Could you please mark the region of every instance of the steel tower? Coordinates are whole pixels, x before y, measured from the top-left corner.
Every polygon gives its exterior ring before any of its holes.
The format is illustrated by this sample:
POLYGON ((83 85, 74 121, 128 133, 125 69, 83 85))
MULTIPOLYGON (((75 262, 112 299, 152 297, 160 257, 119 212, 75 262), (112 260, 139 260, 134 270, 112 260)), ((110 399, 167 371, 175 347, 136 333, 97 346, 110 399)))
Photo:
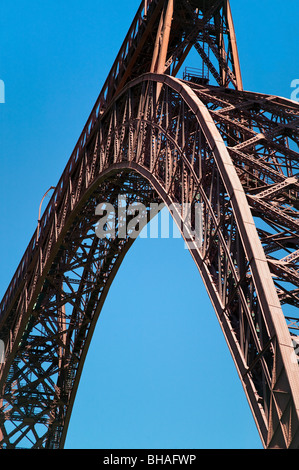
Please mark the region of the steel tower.
POLYGON ((153 201, 178 208, 174 215, 208 292, 232 356, 265 448, 299 448, 299 383, 298 354, 299 258, 298 218, 299 164, 298 143, 299 103, 279 97, 243 90, 236 40, 229 0, 143 0, 137 12, 88 120, 0 305, 0 339, 5 343, 5 359, 0 370, 0 441, 2 448, 63 448, 81 372, 95 326, 111 284, 124 257, 134 242, 134 237, 98 238, 94 232, 99 218, 94 211, 98 203, 105 201, 117 208, 119 194, 126 195, 127 202, 143 202, 151 218, 150 205, 153 201), (200 245, 193 243, 193 219, 188 227, 182 209, 187 202, 193 208, 200 203, 202 210, 202 239, 200 245), (199 53, 201 70, 188 69, 181 80, 176 77, 192 47, 199 53))

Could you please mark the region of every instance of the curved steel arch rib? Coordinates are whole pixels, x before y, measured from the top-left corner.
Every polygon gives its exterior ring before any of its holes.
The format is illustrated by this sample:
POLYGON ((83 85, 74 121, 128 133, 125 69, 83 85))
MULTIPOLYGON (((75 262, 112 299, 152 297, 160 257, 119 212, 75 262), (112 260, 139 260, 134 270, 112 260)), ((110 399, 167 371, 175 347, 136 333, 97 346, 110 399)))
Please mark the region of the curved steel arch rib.
MULTIPOLYGON (((247 175, 250 156, 246 151, 263 138, 246 123, 246 111, 254 109, 259 101, 259 120, 261 107, 269 102, 269 97, 191 85, 166 75, 147 74, 129 83, 112 102, 95 126, 81 153, 69 165, 59 194, 54 197, 47 222, 26 266, 26 273, 2 316, 2 333, 7 346, 7 359, 1 370, 2 407, 1 412, 2 447, 22 446, 58 448, 63 446, 81 372, 95 325, 110 286, 123 258, 134 241, 130 236, 101 239, 95 235, 97 204, 105 201, 117 208, 119 194, 125 195, 128 202, 143 202, 151 219, 151 202, 163 202, 168 207, 178 207, 176 218, 205 284, 236 366, 265 447, 298 448, 299 374, 292 341, 260 234, 253 219, 255 198, 244 182, 243 173, 247 175), (201 204, 203 228, 201 243, 195 245, 192 236, 195 221, 191 218, 191 230, 188 234, 182 208, 187 203, 194 207, 201 204), (241 107, 244 112, 237 123, 233 113, 241 107), (237 148, 231 144, 237 139, 237 148), (237 154, 238 162, 232 160, 237 154)), ((263 172, 278 177, 272 160, 255 160, 259 182, 263 172)), ((288 110, 291 121, 298 110, 293 103, 283 105, 288 110)), ((272 123, 264 115, 262 125, 270 132, 272 123)), ((280 186, 296 185, 296 180, 286 183, 280 171, 280 186)), ((268 190, 272 191, 278 187, 270 184, 268 190)), ((282 142, 275 141, 273 145, 282 146, 282 142)), ((261 187, 265 191, 266 178, 261 187)))

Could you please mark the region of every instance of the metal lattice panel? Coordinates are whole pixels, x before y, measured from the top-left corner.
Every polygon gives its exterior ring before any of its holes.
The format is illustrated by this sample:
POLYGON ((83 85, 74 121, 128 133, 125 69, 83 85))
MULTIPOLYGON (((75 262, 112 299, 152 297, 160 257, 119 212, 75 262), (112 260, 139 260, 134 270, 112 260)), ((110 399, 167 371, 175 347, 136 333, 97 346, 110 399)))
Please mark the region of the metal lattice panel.
POLYGON ((242 91, 236 47, 228 1, 152 1, 142 3, 101 94, 43 216, 39 232, 34 235, 0 306, 0 335, 6 346, 6 359, 0 371, 1 406, 0 411, 1 446, 5 448, 16 447, 58 448, 63 446, 81 372, 96 322, 114 277, 134 238, 129 236, 102 239, 96 236, 96 205, 103 201, 117 209, 119 194, 125 195, 128 202, 141 202, 147 209, 147 222, 151 217, 150 207, 153 202, 177 209, 173 213, 204 282, 234 361, 265 447, 299 448, 299 373, 297 357, 298 307, 299 296, 298 273, 299 251, 298 240, 298 130, 299 104, 277 97, 242 91), (210 86, 204 76, 195 82, 173 78, 192 44, 218 85, 210 86), (188 228, 183 210, 185 204, 202 209, 202 230, 200 243, 195 243, 193 218, 188 228), (210 60, 212 52, 218 65, 218 71, 210 60))

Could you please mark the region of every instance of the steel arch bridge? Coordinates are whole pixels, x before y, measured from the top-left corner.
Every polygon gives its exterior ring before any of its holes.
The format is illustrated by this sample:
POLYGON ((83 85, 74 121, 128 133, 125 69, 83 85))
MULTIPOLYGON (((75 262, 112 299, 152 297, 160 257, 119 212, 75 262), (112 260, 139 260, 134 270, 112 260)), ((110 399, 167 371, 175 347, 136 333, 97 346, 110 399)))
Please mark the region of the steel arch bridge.
POLYGON ((265 448, 299 448, 299 383, 298 354, 299 256, 298 217, 299 165, 298 142, 299 104, 284 98, 243 90, 234 28, 228 0, 143 0, 95 105, 45 211, 0 305, 0 338, 5 346, 5 357, 0 370, 0 440, 2 448, 63 448, 81 372, 96 323, 112 282, 124 257, 136 239, 127 232, 124 236, 100 238, 95 233, 99 218, 96 212, 97 205, 103 201, 117 209, 119 195, 125 195, 128 203, 143 203, 150 221, 152 202, 176 209, 175 218, 205 285, 232 356, 265 448), (200 243, 194 243, 194 218, 187 224, 183 208, 186 203, 192 208, 201 206, 202 230, 200 243), (202 66, 200 71, 189 70, 180 80, 176 76, 191 48, 197 49, 202 66))

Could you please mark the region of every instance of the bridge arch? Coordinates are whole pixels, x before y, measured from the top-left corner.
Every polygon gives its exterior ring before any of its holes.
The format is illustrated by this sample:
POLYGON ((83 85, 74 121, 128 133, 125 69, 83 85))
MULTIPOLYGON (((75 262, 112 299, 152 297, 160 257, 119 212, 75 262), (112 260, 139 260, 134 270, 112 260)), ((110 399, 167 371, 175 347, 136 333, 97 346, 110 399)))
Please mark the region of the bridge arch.
MULTIPOLYGON (((95 212, 96 204, 105 200, 116 207, 118 194, 126 194, 128 200, 142 202, 149 210, 151 201, 164 202, 167 207, 202 204, 203 237, 200 246, 192 244, 190 251, 202 277, 233 358, 265 446, 269 445, 277 429, 269 420, 270 411, 276 404, 273 391, 278 372, 283 374, 282 384, 296 422, 298 406, 295 389, 299 390, 297 366, 289 360, 292 345, 265 254, 256 229, 246 195, 225 144, 207 108, 186 83, 165 75, 147 74, 130 82, 110 104, 92 130, 84 148, 68 168, 68 184, 63 184, 54 196, 48 232, 41 233, 29 271, 34 276, 28 282, 26 300, 18 297, 10 314, 15 329, 9 343, 10 361, 3 366, 1 383, 6 403, 5 413, 21 423, 19 430, 7 429, 2 421, 3 445, 13 446, 23 440, 29 432, 37 447, 63 447, 80 376, 96 322, 112 282, 125 255, 134 242, 131 237, 99 240, 93 232, 97 219, 95 212), (12 390, 17 376, 21 377, 16 393, 12 390), (31 395, 33 385, 38 385, 35 397, 31 395), (30 413, 30 420, 23 419, 30 413)), ((177 220, 184 226, 183 214, 177 210, 177 220)), ((187 243, 194 241, 182 231, 187 243)))

